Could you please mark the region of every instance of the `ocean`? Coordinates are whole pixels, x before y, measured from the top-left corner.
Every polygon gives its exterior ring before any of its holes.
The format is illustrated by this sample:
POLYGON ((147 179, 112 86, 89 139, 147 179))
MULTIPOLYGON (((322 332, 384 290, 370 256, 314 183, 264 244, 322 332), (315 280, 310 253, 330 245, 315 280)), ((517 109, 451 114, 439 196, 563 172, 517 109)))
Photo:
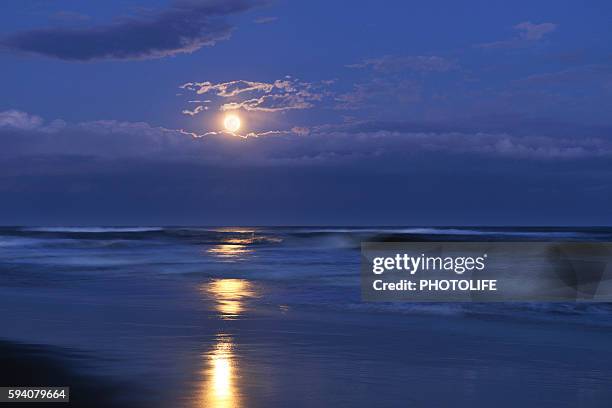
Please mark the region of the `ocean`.
MULTIPOLYGON (((369 303, 360 301, 360 244, 364 241, 612 241, 611 228, 401 228, 229 227, 221 228, 149 227, 5 227, 0 229, 0 291, 4 358, 33 354, 19 347, 32 347, 75 375, 69 378, 89 378, 112 389, 112 405, 241 407, 298 406, 520 406, 537 401, 540 406, 606 406, 612 398, 612 306, 607 303, 369 303)), ((86 406, 103 390, 84 387, 74 395, 86 406)), ((53 382, 53 369, 39 381, 53 382)))

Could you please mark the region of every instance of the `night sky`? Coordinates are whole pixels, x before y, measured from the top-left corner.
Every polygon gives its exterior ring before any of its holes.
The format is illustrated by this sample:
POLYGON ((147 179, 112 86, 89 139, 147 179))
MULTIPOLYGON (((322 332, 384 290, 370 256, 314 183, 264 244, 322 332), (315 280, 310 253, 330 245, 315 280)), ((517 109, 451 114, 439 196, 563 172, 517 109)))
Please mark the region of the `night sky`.
POLYGON ((612 3, 605 1, 349 1, 156 0, 54 1, 5 0, 0 18, 0 225, 439 225, 612 225, 612 3), (237 115, 242 125, 236 132, 223 127, 227 115, 237 115))

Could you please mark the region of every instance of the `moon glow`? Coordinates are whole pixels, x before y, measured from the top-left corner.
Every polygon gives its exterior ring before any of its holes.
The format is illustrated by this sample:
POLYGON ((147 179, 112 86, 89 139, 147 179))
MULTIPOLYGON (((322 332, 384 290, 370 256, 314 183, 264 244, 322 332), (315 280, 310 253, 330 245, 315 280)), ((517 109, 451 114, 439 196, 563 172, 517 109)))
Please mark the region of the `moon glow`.
POLYGON ((233 114, 228 114, 224 119, 223 123, 226 130, 232 133, 236 132, 240 129, 241 125, 241 121, 239 117, 237 115, 233 114))

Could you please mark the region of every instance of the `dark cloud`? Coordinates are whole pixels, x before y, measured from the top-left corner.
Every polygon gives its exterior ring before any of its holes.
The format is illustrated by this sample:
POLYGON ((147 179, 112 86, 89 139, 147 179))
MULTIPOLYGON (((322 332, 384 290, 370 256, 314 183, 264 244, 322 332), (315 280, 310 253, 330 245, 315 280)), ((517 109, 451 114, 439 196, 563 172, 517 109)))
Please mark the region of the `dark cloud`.
POLYGON ((82 28, 46 28, 20 32, 3 39, 1 43, 4 49, 72 61, 86 61, 102 59, 112 59, 123 60, 159 58, 176 54, 193 52, 206 45, 212 45, 221 40, 228 38, 233 27, 225 21, 225 17, 254 7, 259 2, 252 0, 212 0, 190 1, 174 1, 170 8, 148 16, 125 18, 109 24, 82 28))

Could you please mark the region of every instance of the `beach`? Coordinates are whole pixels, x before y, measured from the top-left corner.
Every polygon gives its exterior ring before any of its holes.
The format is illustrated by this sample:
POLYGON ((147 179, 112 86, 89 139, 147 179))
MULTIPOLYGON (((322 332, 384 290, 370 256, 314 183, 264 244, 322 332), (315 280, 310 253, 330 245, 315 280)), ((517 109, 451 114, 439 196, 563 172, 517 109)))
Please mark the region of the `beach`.
POLYGON ((359 244, 360 240, 477 239, 607 239, 611 232, 604 229, 593 230, 321 229, 229 228, 216 229, 156 228, 8 228, 0 231, 0 311, 3 323, 0 348, 3 365, 2 384, 70 386, 74 406, 247 407, 325 406, 506 407, 605 407, 612 398, 612 329, 612 312, 608 304, 455 304, 362 303, 359 290, 359 244))

